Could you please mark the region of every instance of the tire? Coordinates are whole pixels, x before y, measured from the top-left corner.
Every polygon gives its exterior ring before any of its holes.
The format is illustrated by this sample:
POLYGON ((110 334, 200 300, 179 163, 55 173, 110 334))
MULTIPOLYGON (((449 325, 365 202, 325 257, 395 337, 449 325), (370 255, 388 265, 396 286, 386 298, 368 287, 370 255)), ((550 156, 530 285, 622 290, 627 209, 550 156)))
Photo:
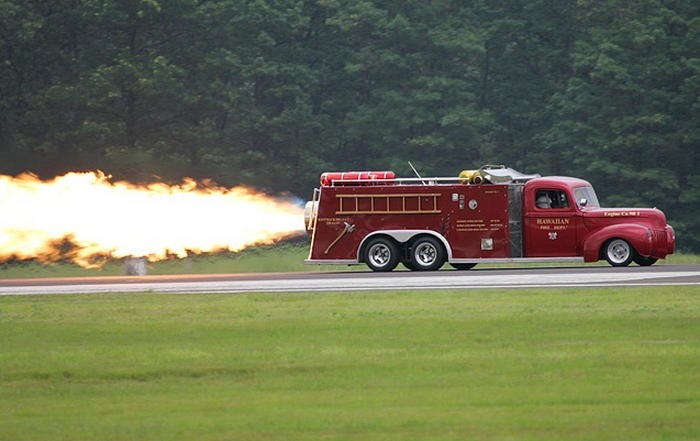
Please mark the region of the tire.
POLYGON ((636 264, 640 266, 650 266, 657 262, 657 260, 659 259, 648 256, 643 256, 636 254, 633 259, 636 264))
POLYGON ((412 261, 403 261, 402 264, 408 269, 412 271, 416 271, 417 269, 415 265, 414 265, 412 261))
POLYGON ((603 254, 606 260, 611 266, 620 267, 628 266, 632 261, 636 253, 632 246, 626 240, 617 238, 619 239, 613 239, 607 242, 606 243, 603 248, 603 254))
POLYGON ((450 263, 451 266, 457 270, 469 270, 473 268, 478 264, 475 263, 450 263))
POLYGON ((421 236, 414 240, 410 247, 410 254, 411 264, 417 271, 433 271, 442 267, 446 260, 446 252, 442 243, 437 238, 430 236, 421 236))
POLYGON ((385 237, 379 237, 369 241, 365 248, 364 257, 365 262, 372 271, 379 272, 388 272, 393 270, 399 263, 399 250, 397 245, 391 238, 385 237))

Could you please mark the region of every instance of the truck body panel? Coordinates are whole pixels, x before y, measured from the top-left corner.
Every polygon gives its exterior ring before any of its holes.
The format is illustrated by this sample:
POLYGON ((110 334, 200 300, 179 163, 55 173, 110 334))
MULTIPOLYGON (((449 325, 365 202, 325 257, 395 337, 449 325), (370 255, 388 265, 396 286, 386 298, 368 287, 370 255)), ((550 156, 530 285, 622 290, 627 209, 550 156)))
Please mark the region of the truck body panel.
MULTIPOLYGON (((313 235, 307 263, 335 263, 352 264, 365 262, 368 257, 367 245, 381 242, 383 251, 400 254, 395 260, 412 269, 424 269, 417 247, 423 247, 428 259, 433 255, 456 266, 481 262, 530 261, 554 260, 591 262, 606 258, 613 252, 609 245, 613 239, 620 239, 631 248, 629 257, 638 262, 652 262, 674 252, 675 236, 663 213, 656 209, 600 208, 592 186, 585 180, 567 177, 541 177, 520 174, 518 182, 507 179, 507 173, 490 173, 481 169, 477 172, 461 172, 460 178, 394 179, 392 172, 371 172, 372 179, 348 179, 344 176, 356 177, 359 173, 324 173, 322 187, 314 191, 314 199, 307 204, 307 230, 313 235), (474 186, 469 180, 477 177, 481 183, 474 186), (340 176, 336 182, 328 176, 340 176), (429 236, 438 241, 426 240, 429 236)), ((623 254, 620 263, 613 259, 616 265, 629 263, 623 254)))

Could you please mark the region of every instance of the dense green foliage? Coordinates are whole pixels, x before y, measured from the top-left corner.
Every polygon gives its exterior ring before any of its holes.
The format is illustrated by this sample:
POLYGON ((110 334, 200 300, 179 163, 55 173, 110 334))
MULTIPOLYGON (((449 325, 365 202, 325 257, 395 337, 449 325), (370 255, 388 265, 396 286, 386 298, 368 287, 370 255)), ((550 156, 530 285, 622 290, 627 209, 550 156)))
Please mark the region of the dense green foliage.
POLYGON ((700 307, 698 287, 645 287, 631 288, 499 291, 495 290, 217 295, 112 294, 103 295, 0 296, 0 432, 3 440, 287 440, 601 440, 697 440, 700 436, 700 373, 697 362, 700 352, 700 307))
POLYGON ((700 222, 696 206, 700 198, 700 125, 700 3, 694 0, 459 0, 38 0, 34 1, 0 0, 0 173, 15 174, 29 169, 45 178, 68 171, 100 168, 118 178, 141 181, 158 177, 176 180, 186 175, 211 178, 224 185, 247 184, 306 196, 323 170, 391 169, 403 176, 411 174, 406 162, 411 160, 424 175, 450 175, 488 163, 503 163, 529 173, 574 175, 592 180, 606 205, 660 206, 678 231, 680 248, 700 252, 700 222))

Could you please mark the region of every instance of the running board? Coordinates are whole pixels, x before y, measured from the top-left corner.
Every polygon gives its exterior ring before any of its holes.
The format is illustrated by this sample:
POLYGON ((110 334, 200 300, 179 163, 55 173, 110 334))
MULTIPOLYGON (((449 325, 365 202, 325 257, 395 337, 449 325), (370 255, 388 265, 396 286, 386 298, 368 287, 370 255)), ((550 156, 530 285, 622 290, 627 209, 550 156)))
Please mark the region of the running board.
MULTIPOLYGON (((562 263, 566 262, 571 263, 583 263, 584 261, 583 257, 544 257, 540 258, 454 258, 448 261, 448 263, 463 264, 506 263, 562 263)), ((338 260, 318 259, 307 259, 303 262, 306 264, 331 265, 335 264, 354 265, 361 263, 357 260, 349 259, 338 260)))
POLYGON ((454 258, 448 261, 451 263, 460 264, 464 263, 473 264, 488 263, 552 263, 575 262, 584 263, 584 257, 543 257, 541 258, 454 258))

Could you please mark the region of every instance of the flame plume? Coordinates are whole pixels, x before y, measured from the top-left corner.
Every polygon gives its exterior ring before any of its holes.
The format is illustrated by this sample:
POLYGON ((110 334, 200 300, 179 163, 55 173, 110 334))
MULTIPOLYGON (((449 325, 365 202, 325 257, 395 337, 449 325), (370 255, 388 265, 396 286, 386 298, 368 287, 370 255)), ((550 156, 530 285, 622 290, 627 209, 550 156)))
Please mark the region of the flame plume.
POLYGON ((292 202, 274 198, 245 187, 223 188, 207 182, 202 184, 188 178, 178 185, 171 186, 160 183, 141 186, 122 181, 110 182, 111 177, 101 172, 67 174, 45 182, 29 172, 15 177, 0 175, 0 261, 31 259, 48 262, 66 259, 85 267, 95 266, 96 260, 133 256, 146 257, 152 262, 175 256, 182 258, 189 254, 227 250, 238 251, 250 246, 273 243, 281 239, 303 233, 303 208, 292 202))

